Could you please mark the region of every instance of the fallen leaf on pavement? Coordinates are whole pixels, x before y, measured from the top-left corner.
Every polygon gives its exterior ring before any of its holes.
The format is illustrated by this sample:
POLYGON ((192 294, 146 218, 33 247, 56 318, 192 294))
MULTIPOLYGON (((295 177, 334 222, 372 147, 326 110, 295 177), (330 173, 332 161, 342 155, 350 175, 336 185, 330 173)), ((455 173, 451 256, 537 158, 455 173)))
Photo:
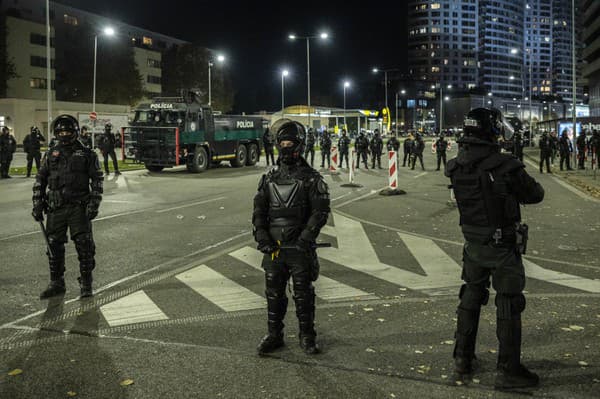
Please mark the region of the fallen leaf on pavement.
POLYGON ((367 352, 371 353, 375 353, 376 352, 375 350, 371 348, 367 348, 366 351, 367 352))
POLYGON ((451 345, 455 344, 454 343, 454 340, 446 340, 448 341, 443 341, 442 344, 451 345))
POLYGON ((476 384, 479 384, 480 382, 480 380, 478 379, 472 379, 472 382, 476 384))
POLYGON ((495 354, 497 351, 495 349, 491 349, 487 351, 490 353, 495 354))
POLYGON ((459 386, 462 386, 463 384, 463 382, 458 380, 454 382, 456 383, 455 384, 459 386))
POLYGON ((67 394, 67 396, 72 397, 78 396, 77 395, 77 393, 73 391, 68 391, 67 394))
POLYGON ((348 312, 348 315, 353 315, 356 313, 352 312, 348 312))
POLYGON ((368 312, 373 311, 373 308, 363 308, 363 311, 368 312))
MULTIPOLYGON (((385 307, 390 307, 391 305, 386 303, 382 305, 385 307)), ((600 315, 599 316, 600 318, 600 315)))
POLYGON ((126 379, 122 381, 121 381, 120 385, 123 386, 128 386, 134 384, 134 381, 131 379, 126 379))
POLYGON ((445 375, 441 375, 442 380, 443 379, 445 379, 449 376, 445 375))
POLYGON ((588 363, 584 361, 578 361, 578 364, 581 366, 588 366, 588 363))
POLYGON ((184 216, 182 215, 176 215, 177 219, 181 219, 180 220, 184 218, 184 216))
POLYGON ((15 376, 23 373, 23 370, 21 369, 15 369, 11 371, 7 374, 10 376, 15 376))
POLYGON ((382 318, 378 318, 377 321, 379 322, 383 322, 386 320, 382 318))
POLYGON ((415 353, 419 354, 423 354, 424 352, 419 350, 415 350, 415 353))
POLYGON ((561 327, 561 331, 562 330, 566 332, 568 332, 573 331, 569 328, 565 327, 561 327))
POLYGON ((573 325, 569 326, 570 329, 574 331, 579 331, 584 330, 584 327, 576 325, 573 325))
POLYGON ((399 288, 400 291, 407 291, 407 288, 403 287, 399 288))
POLYGON ((566 353, 565 352, 564 357, 568 357, 566 358, 571 357, 572 357, 572 354, 570 353, 566 353))

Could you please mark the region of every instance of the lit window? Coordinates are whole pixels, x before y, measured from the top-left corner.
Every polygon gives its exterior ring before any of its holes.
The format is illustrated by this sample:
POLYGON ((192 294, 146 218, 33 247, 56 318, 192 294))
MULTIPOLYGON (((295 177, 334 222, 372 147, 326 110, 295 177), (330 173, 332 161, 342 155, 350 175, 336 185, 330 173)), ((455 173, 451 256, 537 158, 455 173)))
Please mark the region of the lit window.
POLYGON ((431 72, 436 73, 438 73, 440 70, 440 68, 435 66, 431 68, 431 72))
POLYGON ((431 9, 439 9, 441 7, 439 3, 435 3, 431 4, 431 9))
POLYGON ((68 15, 69 14, 64 14, 64 23, 67 24, 74 26, 76 26, 78 25, 78 21, 76 17, 68 15))
POLYGON ((143 44, 148 46, 152 46, 152 38, 144 36, 142 40, 143 44))

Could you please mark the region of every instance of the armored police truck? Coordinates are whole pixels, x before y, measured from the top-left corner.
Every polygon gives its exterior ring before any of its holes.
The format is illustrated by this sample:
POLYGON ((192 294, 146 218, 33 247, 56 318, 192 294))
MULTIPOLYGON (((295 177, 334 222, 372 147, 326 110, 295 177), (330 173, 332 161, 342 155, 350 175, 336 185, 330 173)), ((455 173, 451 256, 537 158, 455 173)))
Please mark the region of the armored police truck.
POLYGON ((135 115, 130 127, 123 129, 123 147, 125 156, 145 165, 147 169, 153 172, 160 172, 166 167, 185 165, 190 172, 198 173, 218 164, 224 160, 230 161, 232 167, 241 167, 259 162, 261 138, 269 123, 266 119, 256 116, 215 115, 209 106, 201 104, 196 93, 191 91, 179 97, 156 97, 149 103, 141 104, 135 111, 135 115))

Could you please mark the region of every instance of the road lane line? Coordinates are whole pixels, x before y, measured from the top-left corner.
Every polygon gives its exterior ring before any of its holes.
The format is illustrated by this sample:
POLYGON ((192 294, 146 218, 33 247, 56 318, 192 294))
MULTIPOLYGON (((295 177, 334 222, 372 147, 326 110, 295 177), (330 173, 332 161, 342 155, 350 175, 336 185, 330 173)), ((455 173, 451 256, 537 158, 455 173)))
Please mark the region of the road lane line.
POLYGON ((201 265, 175 276, 179 280, 191 288, 199 294, 227 312, 265 308, 266 300, 248 289, 229 279, 205 265, 201 265))
POLYGON ((222 200, 227 198, 225 197, 218 197, 216 198, 210 199, 196 202, 165 209, 157 210, 156 213, 162 213, 171 211, 184 208, 190 207, 203 204, 217 201, 222 200))
POLYGON ((523 259, 523 263, 525 268, 525 273, 526 277, 548 282, 592 293, 600 293, 600 280, 593 280, 569 274, 546 269, 543 268, 527 259, 523 259))
POLYGON ((143 290, 141 290, 100 307, 100 311, 110 327, 153 321, 168 320, 168 316, 161 310, 143 290))
POLYGON ((415 178, 415 179, 425 175, 429 173, 427 172, 423 172, 415 176, 412 177, 415 178))
POLYGON ((368 193, 358 197, 349 200, 335 206, 336 209, 368 197, 378 193, 380 191, 388 187, 388 186, 383 187, 378 189, 372 190, 368 193))
MULTIPOLYGON (((315 294, 319 297, 328 301, 339 301, 355 299, 365 300, 370 299, 379 299, 374 295, 347 285, 322 275, 314 282, 315 290, 315 294)), ((263 271, 261 264, 262 262, 263 254, 256 250, 250 247, 244 247, 240 249, 229 254, 229 255, 258 270, 263 271)))

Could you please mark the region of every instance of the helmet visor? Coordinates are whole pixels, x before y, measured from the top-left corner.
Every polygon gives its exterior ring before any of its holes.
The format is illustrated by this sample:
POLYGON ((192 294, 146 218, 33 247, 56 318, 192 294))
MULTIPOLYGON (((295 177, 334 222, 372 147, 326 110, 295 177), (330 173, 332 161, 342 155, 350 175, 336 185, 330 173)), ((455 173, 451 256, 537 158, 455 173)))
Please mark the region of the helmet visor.
POLYGON ((501 125, 501 131, 503 132, 503 136, 504 140, 511 140, 514 135, 514 129, 512 125, 511 125, 503 116, 499 122, 501 125))

